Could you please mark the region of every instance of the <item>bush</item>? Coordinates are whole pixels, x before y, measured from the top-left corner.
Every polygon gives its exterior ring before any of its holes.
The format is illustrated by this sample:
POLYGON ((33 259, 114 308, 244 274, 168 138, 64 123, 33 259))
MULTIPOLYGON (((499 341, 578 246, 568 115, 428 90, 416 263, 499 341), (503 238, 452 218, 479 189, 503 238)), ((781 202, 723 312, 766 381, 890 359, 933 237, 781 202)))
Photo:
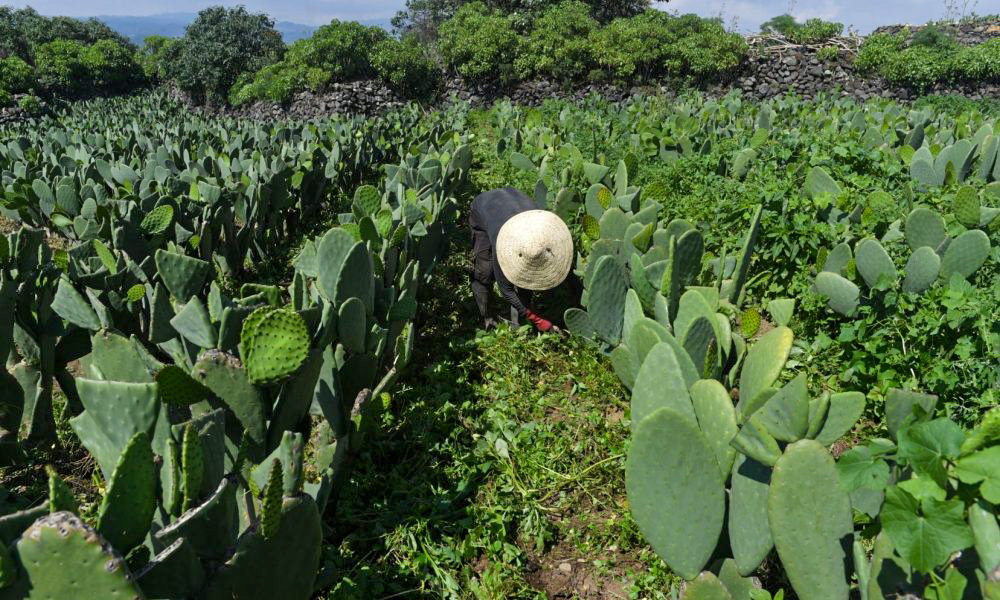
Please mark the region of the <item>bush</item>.
POLYGON ((250 14, 243 6, 231 9, 215 6, 201 11, 195 21, 187 27, 181 49, 173 58, 167 68, 182 89, 189 93, 195 101, 213 104, 224 101, 231 88, 240 75, 247 72, 255 72, 281 58, 285 49, 279 33, 275 30, 273 21, 264 14, 250 14))
POLYGON ((37 47, 35 52, 36 76, 39 86, 48 93, 66 96, 76 96, 87 90, 88 70, 83 60, 83 55, 87 48, 80 42, 69 40, 56 40, 37 47))
POLYGON ((719 77, 741 64, 748 52, 746 42, 740 34, 726 32, 718 19, 704 19, 695 15, 673 16, 661 11, 651 9, 636 17, 616 20, 592 36, 598 63, 607 69, 612 77, 621 81, 629 81, 636 77, 645 80, 658 76, 688 77, 705 80, 719 77))
POLYGON ((0 88, 14 94, 27 92, 31 86, 34 76, 31 66, 21 59, 15 56, 10 56, 0 60, 0 88))
POLYGON ((863 44, 855 62, 855 67, 862 71, 876 72, 894 84, 903 85, 925 90, 937 83, 952 79, 956 74, 956 62, 957 52, 954 46, 936 35, 930 35, 923 38, 919 44, 915 43, 907 46, 907 34, 903 32, 896 35, 880 34, 870 36, 863 44))
POLYGON ((321 27, 310 38, 297 41, 291 45, 282 61, 261 70, 252 78, 242 78, 230 91, 230 100, 239 103, 261 99, 285 103, 296 92, 305 89, 318 90, 331 81, 345 81, 375 75, 370 54, 379 43, 390 38, 382 28, 365 26, 355 22, 343 22, 335 20, 321 27))
POLYGON ((934 25, 926 25, 918 30, 913 36, 910 42, 910 46, 921 46, 938 49, 949 50, 956 49, 959 45, 956 39, 951 35, 938 27, 934 25))
POLYGON ((595 63, 591 37, 598 27, 598 22, 590 16, 591 7, 578 0, 566 0, 548 9, 534 22, 532 29, 524 43, 523 50, 515 60, 515 69, 518 77, 524 79, 541 76, 566 82, 582 80, 594 67, 595 63))
POLYGON ((4 108, 13 105, 13 98, 12 94, 8 91, 0 87, 0 108, 4 108))
POLYGON ((816 51, 816 58, 823 62, 830 62, 835 61, 839 58, 840 52, 838 47, 834 46, 825 46, 816 51))
POLYGON ((122 91, 141 79, 142 68, 138 62, 135 52, 113 40, 107 39, 98 41, 86 48, 81 56, 81 60, 88 73, 91 84, 95 90, 105 92, 113 92, 122 91))
POLYGON ((1000 80, 1000 38, 994 38, 982 44, 963 48, 958 53, 955 59, 954 64, 956 75, 962 78, 973 81, 992 80, 1000 80))
POLYGON ((431 96, 438 86, 440 73, 436 65, 426 54, 423 46, 414 38, 408 37, 401 41, 390 39, 384 40, 377 45, 372 54, 372 65, 381 80, 394 91, 407 98, 426 98, 431 96))
POLYGON ((178 39, 160 35, 154 35, 144 38, 144 44, 139 55, 144 75, 151 80, 162 82, 171 78, 170 67, 181 48, 178 39))
POLYGON ((439 30, 438 48, 447 67, 468 80, 476 82, 493 81, 509 82, 514 79, 514 62, 516 57, 519 40, 508 18, 498 11, 489 9, 481 2, 472 2, 461 7, 452 18, 442 24, 439 30))
POLYGON ((769 20, 761 25, 761 32, 767 34, 779 34, 798 44, 818 44, 842 34, 844 27, 842 23, 826 21, 818 18, 809 19, 804 23, 800 23, 792 16, 788 14, 783 14, 769 20))
POLYGON ((19 107, 26 113, 31 116, 39 116, 42 112, 42 104, 39 98, 33 95, 29 95, 21 98, 18 103, 19 107))

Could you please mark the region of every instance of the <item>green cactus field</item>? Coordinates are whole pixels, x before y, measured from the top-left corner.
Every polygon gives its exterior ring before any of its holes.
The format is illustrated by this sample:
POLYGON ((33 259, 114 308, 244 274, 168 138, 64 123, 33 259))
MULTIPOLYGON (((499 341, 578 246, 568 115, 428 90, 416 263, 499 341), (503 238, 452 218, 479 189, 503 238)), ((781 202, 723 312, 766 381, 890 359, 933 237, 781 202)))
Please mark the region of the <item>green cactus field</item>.
POLYGON ((0 426, 0 600, 89 598, 210 599, 570 598, 779 599, 1000 598, 1000 108, 987 102, 776 98, 759 104, 738 96, 636 97, 623 103, 550 101, 534 109, 503 102, 479 110, 458 102, 433 110, 412 104, 381 116, 266 123, 204 114, 152 92, 69 104, 51 114, 0 126, 0 426), (563 335, 507 325, 484 332, 469 287, 468 205, 483 190, 513 185, 562 218, 573 233, 577 257, 571 281, 536 298, 533 308, 566 328, 563 335))

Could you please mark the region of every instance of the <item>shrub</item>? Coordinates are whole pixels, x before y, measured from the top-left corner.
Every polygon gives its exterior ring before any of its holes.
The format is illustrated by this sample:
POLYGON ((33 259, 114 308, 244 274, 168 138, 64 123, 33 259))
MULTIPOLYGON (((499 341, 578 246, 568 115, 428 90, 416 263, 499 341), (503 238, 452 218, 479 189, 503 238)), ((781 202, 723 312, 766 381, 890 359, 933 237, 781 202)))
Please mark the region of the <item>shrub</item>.
POLYGON ((264 14, 251 14, 242 6, 230 9, 216 6, 201 11, 195 21, 187 27, 181 48, 167 68, 176 79, 179 86, 190 94, 195 101, 217 103, 225 100, 232 86, 242 73, 254 72, 280 59, 285 49, 279 33, 275 30, 273 21, 264 14))
POLYGON ((88 73, 94 89, 101 91, 121 91, 125 89, 131 84, 140 80, 142 70, 136 58, 135 52, 113 40, 107 39, 98 41, 86 48, 81 55, 81 60, 88 73))
POLYGON ((386 85, 402 96, 409 98, 426 98, 432 95, 439 83, 439 71, 436 65, 426 54, 422 45, 414 38, 408 37, 400 41, 389 39, 380 42, 375 48, 372 54, 372 64, 377 74, 386 85))
POLYGON ((170 79, 170 66, 175 56, 181 48, 177 39, 159 35, 145 37, 143 46, 140 52, 140 60, 144 74, 149 79, 161 82, 170 79))
POLYGON ((879 73, 893 84, 909 86, 924 90, 939 82, 952 78, 955 73, 955 52, 953 47, 936 42, 907 45, 907 36, 904 31, 896 35, 878 34, 869 37, 862 46, 854 64, 859 70, 879 73))
POLYGON ((512 30, 510 19, 498 11, 489 9, 481 2, 472 2, 461 7, 452 18, 442 24, 439 30, 438 48, 448 68, 470 81, 495 81, 508 82, 514 79, 514 63, 519 42, 518 35, 512 30))
POLYGON ((809 19, 804 23, 799 23, 792 15, 784 14, 772 18, 761 25, 761 32, 767 34, 779 34, 798 44, 815 44, 823 42, 842 34, 844 27, 842 23, 826 21, 818 18, 809 19))
POLYGON ((800 44, 817 44, 838 36, 843 33, 844 26, 842 23, 825 21, 817 18, 813 18, 807 20, 804 24, 795 28, 790 36, 792 40, 800 44))
POLYGON ((956 75, 965 79, 976 81, 1000 79, 1000 38, 994 38, 984 43, 974 46, 962 48, 958 53, 955 59, 954 64, 956 75))
POLYGON ((252 78, 244 78, 234 85, 230 93, 230 100, 239 103, 260 99, 285 102, 296 92, 305 89, 318 90, 331 81, 344 81, 375 75, 371 59, 371 52, 379 43, 388 39, 388 35, 382 28, 365 26, 355 22, 343 22, 335 20, 329 24, 322 26, 310 38, 297 41, 291 45, 282 61, 261 70, 252 78))
POLYGON ((39 98, 33 95, 28 95, 21 98, 18 103, 19 107, 30 116, 39 116, 42 112, 42 104, 39 98))
POLYGON ((34 76, 31 66, 21 59, 16 56, 10 56, 0 60, 0 88, 14 94, 27 92, 31 86, 34 76))
POLYGON ((83 60, 83 55, 86 50, 86 46, 79 42, 70 40, 56 40, 37 47, 35 52, 36 76, 39 86, 48 93, 53 94, 70 96, 79 95, 87 89, 88 70, 83 60))
POLYGON ((592 36, 598 63, 605 67, 616 80, 629 81, 636 77, 643 80, 660 75, 706 79, 719 77, 742 63, 748 51, 745 40, 739 34, 726 32, 718 19, 704 19, 695 15, 673 16, 661 11, 651 9, 636 17, 616 20, 592 36))
POLYGON ((524 42, 524 48, 515 61, 515 67, 518 77, 525 79, 535 76, 543 76, 567 82, 580 80, 596 66, 590 37, 598 27, 597 21, 590 16, 591 7, 578 0, 565 0, 544 12, 533 24, 532 30, 524 42))
POLYGON ((828 62, 836 61, 839 57, 840 52, 838 47, 834 46, 825 46, 816 51, 816 58, 821 61, 828 62))
POLYGON ((951 35, 935 25, 931 24, 920 28, 913 36, 910 42, 910 46, 921 46, 947 50, 956 49, 959 45, 956 39, 951 35))
POLYGON ((0 108, 8 107, 13 105, 13 98, 12 94, 8 91, 0 87, 0 108))

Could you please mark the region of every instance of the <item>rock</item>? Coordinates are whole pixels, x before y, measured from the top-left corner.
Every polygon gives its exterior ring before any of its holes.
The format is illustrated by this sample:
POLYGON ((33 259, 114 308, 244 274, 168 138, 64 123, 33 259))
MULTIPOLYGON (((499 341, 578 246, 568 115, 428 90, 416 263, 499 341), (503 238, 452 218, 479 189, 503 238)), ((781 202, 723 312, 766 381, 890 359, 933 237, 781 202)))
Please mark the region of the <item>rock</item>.
POLYGON ((558 567, 558 569, 562 572, 567 574, 571 573, 573 568, 571 564, 567 562, 562 562, 558 567))

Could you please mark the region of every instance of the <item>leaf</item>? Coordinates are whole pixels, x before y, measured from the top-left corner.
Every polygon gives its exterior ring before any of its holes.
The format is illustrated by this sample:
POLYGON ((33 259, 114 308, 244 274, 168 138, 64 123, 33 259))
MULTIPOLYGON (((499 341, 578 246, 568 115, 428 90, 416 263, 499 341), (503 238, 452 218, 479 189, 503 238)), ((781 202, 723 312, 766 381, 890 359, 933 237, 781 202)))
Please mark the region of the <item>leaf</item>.
POLYGON ((981 483, 980 494, 987 501, 994 504, 1000 504, 1000 446, 994 446, 958 460, 956 465, 955 474, 961 482, 968 484, 974 484, 981 483))
POLYGON ((896 486, 887 489, 885 504, 881 514, 882 525, 897 551, 917 570, 926 573, 945 563, 953 553, 971 546, 974 542, 971 530, 964 520, 964 505, 960 500, 942 501, 929 499, 919 502, 907 492, 896 486))
POLYGON ((899 432, 899 459, 909 464, 917 473, 929 476, 942 488, 947 487, 947 472, 944 460, 958 457, 960 448, 965 436, 960 426, 945 417, 931 421, 915 425, 899 432))

